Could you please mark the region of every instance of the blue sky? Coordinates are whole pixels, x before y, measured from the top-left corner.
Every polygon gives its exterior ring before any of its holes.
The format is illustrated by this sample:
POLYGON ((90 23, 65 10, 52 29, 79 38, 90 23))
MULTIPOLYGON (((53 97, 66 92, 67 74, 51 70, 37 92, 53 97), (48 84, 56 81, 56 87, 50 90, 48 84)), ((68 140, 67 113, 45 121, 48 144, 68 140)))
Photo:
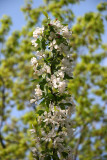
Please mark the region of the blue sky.
MULTIPOLYGON (((12 17, 13 24, 11 28, 11 31, 18 29, 20 29, 26 24, 25 22, 23 13, 20 10, 20 9, 24 4, 24 0, 0 0, 0 18, 5 14, 6 14, 12 17)), ((86 0, 84 1, 83 1, 79 4, 78 4, 71 6, 71 8, 74 12, 76 16, 80 16, 84 15, 84 13, 91 11, 97 11, 96 8, 97 4, 98 4, 102 1, 107 1, 107 0, 86 0)), ((43 4, 43 0, 34 0, 34 7, 38 7, 38 6, 43 4)), ((105 35, 103 37, 103 41, 106 42, 107 42, 107 29, 106 30, 105 35)), ((105 20, 105 28, 107 28, 107 20, 106 22, 105 20)))
MULTIPOLYGON (((20 28, 26 24, 25 22, 23 13, 20 10, 20 9, 24 4, 24 0, 16 0, 18 1, 12 0, 0 0, 0 18, 5 14, 6 14, 12 17, 13 24, 11 28, 11 31, 18 29, 22 29, 20 28)), ((84 13, 91 11, 97 11, 96 8, 97 4, 98 4, 102 1, 107 1, 107 0, 86 0, 84 1, 83 1, 79 4, 78 4, 71 6, 71 8, 74 12, 76 16, 80 16, 84 15, 84 13)), ((43 4, 43 0, 34 0, 34 7, 38 7, 38 6, 43 4)), ((107 29, 106 30, 105 35, 103 37, 103 41, 106 42, 107 42, 107 29)), ((107 28, 107 22, 106 20, 105 24, 105 28, 107 28)))

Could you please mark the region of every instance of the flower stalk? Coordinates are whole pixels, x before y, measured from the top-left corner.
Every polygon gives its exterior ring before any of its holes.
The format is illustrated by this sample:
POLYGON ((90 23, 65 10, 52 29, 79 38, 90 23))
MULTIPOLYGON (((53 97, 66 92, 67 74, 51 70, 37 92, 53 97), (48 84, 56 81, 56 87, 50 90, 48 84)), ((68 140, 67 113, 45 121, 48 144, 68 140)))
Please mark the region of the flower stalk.
POLYGON ((35 145, 33 149, 34 156, 36 160, 73 160, 73 156, 71 143, 74 131, 73 127, 73 123, 74 123, 71 119, 72 114, 74 113, 75 107, 73 100, 68 90, 68 84, 69 80, 73 78, 73 61, 69 43, 72 36, 71 31, 69 30, 67 25, 63 25, 57 20, 51 21, 48 17, 47 23, 41 28, 37 27, 33 34, 34 40, 33 38, 32 43, 36 50, 36 55, 31 60, 31 64, 33 67, 34 73, 38 79, 32 80, 36 83, 35 94, 34 99, 31 99, 31 103, 38 104, 35 116, 34 128, 30 130, 34 137, 35 145))

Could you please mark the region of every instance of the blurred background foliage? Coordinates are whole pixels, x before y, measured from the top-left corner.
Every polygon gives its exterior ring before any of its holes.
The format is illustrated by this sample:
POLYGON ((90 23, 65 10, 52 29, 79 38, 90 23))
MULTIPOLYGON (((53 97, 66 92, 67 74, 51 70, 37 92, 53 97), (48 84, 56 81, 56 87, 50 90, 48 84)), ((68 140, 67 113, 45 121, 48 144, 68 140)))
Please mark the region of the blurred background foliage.
POLYGON ((72 24, 72 31, 73 33, 70 42, 72 49, 72 55, 75 61, 74 74, 74 79, 70 81, 69 86, 69 91, 74 97, 76 105, 76 112, 74 116, 75 122, 75 130, 76 128, 74 139, 72 140, 72 144, 74 147, 74 159, 85 160, 107 160, 107 65, 104 65, 105 59, 107 63, 107 43, 103 43, 102 39, 102 35, 105 34, 105 29, 104 25, 107 18, 107 2, 101 2, 97 7, 97 12, 89 12, 75 19, 75 12, 72 11, 70 5, 74 5, 77 3, 81 3, 82 0, 44 0, 43 4, 37 8, 33 7, 33 0, 28 0, 25 4, 21 10, 25 16, 26 24, 22 29, 12 32, 10 36, 8 36, 12 23, 11 17, 4 15, 0 20, 0 160, 33 160, 32 154, 30 148, 33 144, 31 137, 29 133, 29 128, 31 127, 34 120, 34 116, 33 116, 36 111, 36 105, 30 105, 29 101, 33 94, 34 85, 30 80, 34 78, 32 69, 30 65, 30 60, 35 52, 34 48, 31 44, 32 34, 35 28, 39 24, 44 24, 46 20, 43 15, 43 11, 46 11, 51 18, 56 18, 65 23, 72 24), (18 114, 23 111, 23 116, 16 116, 18 114))

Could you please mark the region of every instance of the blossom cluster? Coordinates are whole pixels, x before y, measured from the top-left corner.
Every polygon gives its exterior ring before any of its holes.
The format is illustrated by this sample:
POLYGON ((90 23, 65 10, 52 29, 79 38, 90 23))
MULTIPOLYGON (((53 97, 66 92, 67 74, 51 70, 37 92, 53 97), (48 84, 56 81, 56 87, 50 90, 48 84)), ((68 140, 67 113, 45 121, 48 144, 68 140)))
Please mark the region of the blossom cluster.
POLYGON ((34 99, 31 99, 31 103, 37 104, 37 102, 41 101, 39 106, 42 105, 41 110, 37 108, 36 119, 35 117, 36 124, 32 130, 31 128, 31 132, 34 136, 35 146, 33 150, 35 158, 38 159, 38 157, 43 160, 47 157, 51 159, 68 160, 73 160, 72 151, 72 147, 70 146, 70 142, 72 138, 74 130, 73 127, 73 123, 71 120, 71 116, 74 112, 75 106, 73 102, 73 98, 71 97, 67 88, 68 83, 70 78, 71 80, 73 75, 72 73, 73 71, 73 61, 69 43, 72 36, 71 32, 68 28, 68 26, 62 25, 59 20, 50 21, 48 18, 48 22, 41 28, 38 27, 33 33, 33 37, 32 44, 36 49, 36 55, 31 60, 31 65, 33 66, 34 74, 37 78, 33 81, 36 83, 35 94, 34 99), (45 147, 42 146, 47 146, 47 150, 45 147))
MULTIPOLYGON (((34 136, 34 139, 36 135, 36 137, 40 137, 35 139, 34 140, 36 145, 36 147, 34 151, 34 155, 36 155, 36 151, 37 153, 42 143, 45 141, 45 143, 51 143, 52 148, 57 148, 57 154, 61 155, 63 152, 68 153, 68 157, 67 159, 71 160, 72 154, 72 148, 68 145, 65 147, 64 143, 67 142, 67 145, 71 138, 72 138, 74 129, 72 128, 73 122, 72 122, 70 117, 71 113, 71 109, 70 107, 64 110, 63 110, 59 107, 52 104, 50 104, 49 107, 49 111, 44 111, 43 115, 38 117, 37 122, 39 126, 40 127, 41 127, 41 133, 42 134, 38 135, 38 130, 34 129, 31 129, 31 132, 34 136), (51 126, 51 129, 48 133, 46 129, 48 127, 51 126), (42 124, 40 123, 45 122, 45 125, 43 126, 40 125, 42 124), (61 129, 59 131, 59 128, 63 128, 61 129)), ((45 158, 45 155, 42 155, 40 152, 39 154, 39 158, 40 156, 41 160, 45 158)))

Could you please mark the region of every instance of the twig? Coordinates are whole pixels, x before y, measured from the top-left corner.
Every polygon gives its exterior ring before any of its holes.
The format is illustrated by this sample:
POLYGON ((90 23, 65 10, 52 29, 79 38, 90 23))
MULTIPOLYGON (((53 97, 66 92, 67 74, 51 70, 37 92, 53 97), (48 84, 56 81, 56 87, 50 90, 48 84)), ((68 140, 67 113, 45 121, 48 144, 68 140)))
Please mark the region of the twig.
POLYGON ((3 138, 1 133, 1 129, 3 125, 3 118, 4 114, 5 102, 5 97, 6 99, 5 94, 5 84, 3 79, 0 75, 0 80, 1 80, 3 85, 1 86, 3 87, 2 90, 2 101, 1 114, 1 118, 0 131, 0 142, 3 148, 5 148, 6 147, 3 141, 3 138))
POLYGON ((77 142, 76 146, 74 150, 74 160, 78 159, 77 158, 78 152, 79 143, 80 145, 83 134, 85 128, 88 123, 86 123, 82 128, 80 132, 80 136, 77 142))

